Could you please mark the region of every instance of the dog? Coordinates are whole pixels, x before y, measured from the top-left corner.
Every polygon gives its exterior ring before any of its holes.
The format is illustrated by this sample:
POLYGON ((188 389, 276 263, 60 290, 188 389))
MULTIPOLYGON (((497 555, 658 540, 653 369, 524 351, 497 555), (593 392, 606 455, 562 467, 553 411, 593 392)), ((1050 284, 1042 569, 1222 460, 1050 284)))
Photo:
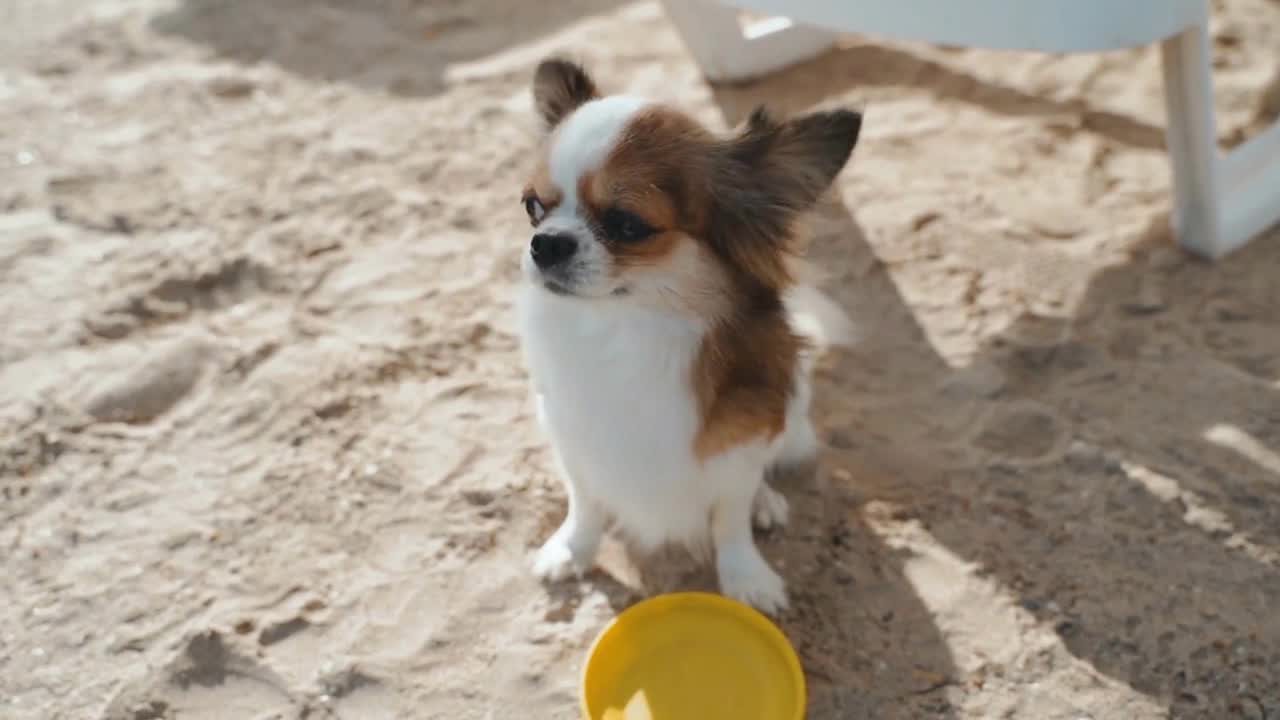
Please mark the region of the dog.
POLYGON ((797 330, 786 300, 796 281, 794 246, 801 217, 816 204, 851 158, 863 117, 853 110, 823 111, 781 121, 758 108, 740 130, 728 135, 714 133, 674 107, 641 97, 603 94, 580 63, 552 56, 535 68, 532 91, 544 129, 544 147, 520 199, 534 231, 522 254, 518 308, 520 339, 541 425, 548 437, 569 499, 565 520, 535 555, 533 571, 548 582, 582 574, 592 566, 602 535, 611 527, 641 551, 672 544, 713 555, 721 593, 774 615, 789 605, 785 584, 756 547, 752 526, 781 526, 787 521, 788 503, 766 480, 774 470, 813 461, 820 447, 809 416, 812 343, 797 330))

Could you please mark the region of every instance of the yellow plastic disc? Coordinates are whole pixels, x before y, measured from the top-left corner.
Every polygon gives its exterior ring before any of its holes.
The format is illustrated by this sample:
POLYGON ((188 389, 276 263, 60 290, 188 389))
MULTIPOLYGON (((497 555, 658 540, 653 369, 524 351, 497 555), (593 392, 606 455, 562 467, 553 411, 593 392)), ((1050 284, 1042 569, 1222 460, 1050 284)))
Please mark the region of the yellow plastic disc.
POLYGON ((678 593, 654 597, 625 610, 603 630, 591 649, 583 675, 582 706, 585 720, 803 720, 806 702, 805 681, 797 655, 781 631, 757 610, 717 594, 678 593))

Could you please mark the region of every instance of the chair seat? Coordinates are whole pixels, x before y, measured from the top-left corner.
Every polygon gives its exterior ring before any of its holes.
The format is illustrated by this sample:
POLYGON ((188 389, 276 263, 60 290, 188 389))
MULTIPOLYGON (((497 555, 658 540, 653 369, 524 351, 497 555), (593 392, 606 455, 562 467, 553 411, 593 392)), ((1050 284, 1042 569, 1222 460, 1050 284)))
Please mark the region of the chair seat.
POLYGON ((1207 0, 721 0, 730 6, 759 13, 789 17, 798 23, 839 31, 885 36, 905 40, 994 49, 1052 52, 1088 52, 1144 46, 1204 23, 1208 13, 1207 0))

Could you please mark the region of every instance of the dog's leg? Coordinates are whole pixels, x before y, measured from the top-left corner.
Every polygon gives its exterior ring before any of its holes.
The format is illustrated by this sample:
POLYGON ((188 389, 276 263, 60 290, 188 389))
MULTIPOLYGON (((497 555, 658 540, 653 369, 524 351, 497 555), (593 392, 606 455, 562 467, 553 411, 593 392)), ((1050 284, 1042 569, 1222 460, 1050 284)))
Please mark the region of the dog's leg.
POLYGON ((789 506, 785 497, 764 481, 760 485, 753 503, 753 517, 755 528, 762 530, 784 527, 787 523, 789 511, 789 506))
POLYGON ((812 396, 812 386, 808 375, 809 370, 805 369, 796 380, 795 393, 791 399, 787 410, 786 425, 778 453, 771 466, 771 474, 811 463, 815 460, 819 450, 819 441, 810 416, 810 408, 812 396))
MULTIPOLYGON (((582 576, 592 567, 606 524, 606 518, 602 509, 582 492, 579 477, 553 442, 552 453, 557 472, 567 493, 568 507, 566 516, 560 527, 542 546, 535 557, 533 568, 535 575, 545 580, 558 581, 572 575, 582 576)), ((533 397, 537 420, 544 429, 550 431, 544 396, 535 390, 533 397)))
POLYGON ((801 374, 797 381, 796 391, 788 409, 786 426, 780 444, 754 500, 753 516, 756 527, 763 530, 785 526, 788 519, 788 503, 784 496, 770 486, 769 482, 794 470, 812 465, 816 460, 819 450, 819 441, 809 415, 812 388, 807 375, 801 374))
POLYGON ((712 537, 715 544, 717 570, 722 592, 728 596, 753 606, 767 613, 775 613, 787 607, 787 599, 783 580, 768 564, 757 548, 752 533, 752 507, 758 491, 762 488, 763 466, 757 465, 755 469, 755 483, 740 477, 737 483, 727 486, 712 511, 712 537))
POLYGON ((606 518, 602 509, 582 492, 576 477, 565 463, 559 459, 557 452, 557 464, 568 495, 568 511, 561 525, 539 550, 534 561, 534 572, 538 577, 552 581, 558 581, 573 575, 581 577, 593 566, 599 544, 605 530, 606 518))

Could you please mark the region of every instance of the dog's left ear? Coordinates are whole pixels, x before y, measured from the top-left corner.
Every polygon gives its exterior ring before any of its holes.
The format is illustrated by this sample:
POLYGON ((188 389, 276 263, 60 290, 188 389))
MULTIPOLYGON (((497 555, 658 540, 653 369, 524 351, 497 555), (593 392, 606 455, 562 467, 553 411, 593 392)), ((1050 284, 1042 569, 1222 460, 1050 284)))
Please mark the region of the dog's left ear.
POLYGON ((763 108, 754 111, 743 130, 717 148, 712 183, 714 202, 716 244, 750 274, 770 286, 780 287, 789 280, 779 249, 790 239, 797 217, 811 208, 828 189, 849 160, 859 135, 863 115, 851 110, 824 111, 784 121, 773 120, 763 108))
POLYGON ((548 58, 540 63, 535 72, 533 82, 533 94, 538 112, 548 128, 553 128, 573 111, 583 104, 600 96, 595 83, 583 67, 578 64, 563 58, 548 58))
POLYGON ((771 118, 763 108, 757 108, 750 117, 745 128, 727 147, 727 163, 747 170, 771 193, 773 202, 795 211, 801 211, 813 205, 829 187, 848 161, 857 142, 862 122, 862 114, 851 110, 836 110, 815 113, 780 122, 771 118))

